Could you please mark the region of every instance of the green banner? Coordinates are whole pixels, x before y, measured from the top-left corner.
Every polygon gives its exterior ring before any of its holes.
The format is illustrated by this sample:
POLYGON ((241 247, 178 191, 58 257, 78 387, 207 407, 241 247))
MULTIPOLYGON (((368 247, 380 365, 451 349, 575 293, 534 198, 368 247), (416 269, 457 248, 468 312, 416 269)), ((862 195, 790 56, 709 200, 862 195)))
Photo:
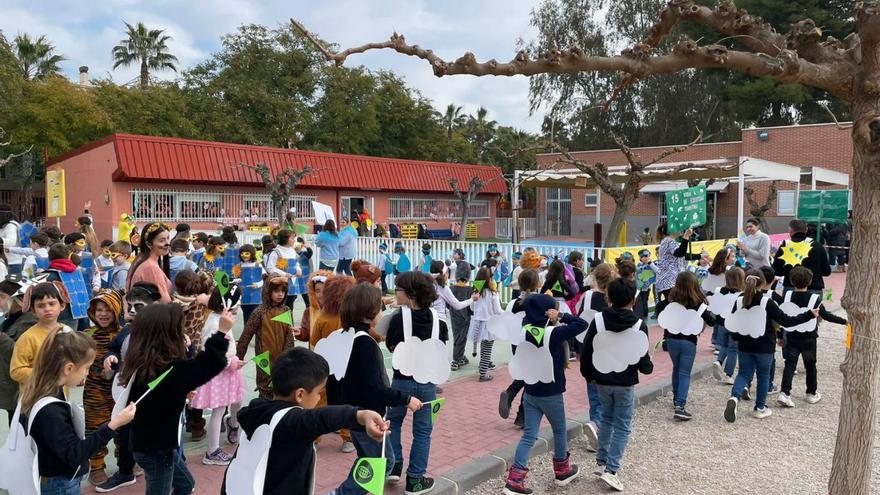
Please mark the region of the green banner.
POLYGON ((666 192, 666 204, 668 232, 672 234, 683 231, 690 228, 706 224, 706 187, 701 185, 696 187, 673 191, 666 192))
POLYGON ((801 191, 798 198, 797 218, 810 223, 835 223, 846 224, 848 220, 849 198, 849 190, 818 190, 816 191, 801 191))

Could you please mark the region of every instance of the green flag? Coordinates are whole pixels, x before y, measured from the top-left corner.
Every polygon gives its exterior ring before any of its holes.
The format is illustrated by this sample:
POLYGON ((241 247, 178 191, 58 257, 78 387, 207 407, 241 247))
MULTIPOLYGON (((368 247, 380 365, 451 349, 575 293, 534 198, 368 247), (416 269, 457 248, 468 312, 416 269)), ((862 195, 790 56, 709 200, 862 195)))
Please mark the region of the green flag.
POLYGON ((473 283, 473 287, 476 292, 482 292, 486 282, 483 280, 475 280, 473 283))
POLYGON ((295 226, 295 230, 297 235, 300 236, 307 234, 310 228, 306 225, 300 224, 296 224, 295 226))
POLYGON ((438 398, 438 399, 431 401, 425 403, 425 405, 429 405, 431 408, 431 418, 432 424, 435 424, 441 408, 445 403, 446 398, 438 398))
POLYGON ((823 300, 827 302, 828 302, 832 301, 833 297, 833 290, 830 288, 825 288, 823 294, 823 300))
POLYGON ((252 358, 257 367, 267 374, 271 376, 270 359, 270 355, 269 351, 264 351, 263 353, 256 355, 252 358))
POLYGON ((523 327, 527 332, 533 336, 536 341, 538 345, 541 345, 546 330, 542 327, 538 327, 533 325, 527 325, 523 327))
POLYGON ((288 311, 275 316, 270 320, 273 321, 284 323, 291 326, 293 325, 292 316, 292 311, 288 311))
POLYGON ((353 469, 353 478, 357 484, 371 494, 376 495, 383 495, 384 491, 387 460, 383 457, 379 458, 362 458, 357 461, 353 469))
POLYGON ((221 296, 225 296, 229 290, 230 281, 229 276, 226 272, 220 270, 215 273, 215 284, 220 292, 221 296))
POLYGON ((661 339, 655 343, 651 352, 652 357, 653 355, 661 346, 665 340, 666 339, 661 339))
POLYGON ((563 292, 559 281, 557 281, 551 288, 552 291, 559 292, 563 292))
POLYGON ((161 383, 172 370, 174 366, 171 366, 170 368, 157 377, 157 378, 150 382, 147 385, 150 390, 154 389, 160 383, 161 383))

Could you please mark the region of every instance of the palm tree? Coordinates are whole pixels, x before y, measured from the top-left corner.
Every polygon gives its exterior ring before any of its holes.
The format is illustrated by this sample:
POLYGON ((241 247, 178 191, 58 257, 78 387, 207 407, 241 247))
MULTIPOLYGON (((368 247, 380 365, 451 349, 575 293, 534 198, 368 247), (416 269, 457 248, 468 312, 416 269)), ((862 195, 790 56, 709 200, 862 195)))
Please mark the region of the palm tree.
POLYGON ((496 121, 487 119, 488 110, 482 106, 478 108, 476 116, 470 116, 468 122, 474 145, 478 154, 480 163, 482 163, 486 145, 493 138, 497 125, 496 121))
POLYGON ((453 132, 455 129, 464 125, 466 118, 462 113, 462 107, 453 104, 449 104, 444 115, 441 117, 443 125, 447 132, 447 138, 448 142, 452 142, 453 132))
POLYGON ((113 68, 115 69, 120 66, 128 66, 140 61, 139 83, 141 90, 145 90, 148 86, 150 75, 150 70, 156 70, 169 69, 177 72, 176 64, 178 60, 175 56, 169 53, 166 43, 171 37, 163 34, 165 30, 149 29, 140 21, 135 27, 124 21, 127 28, 127 39, 121 40, 119 45, 115 46, 112 51, 114 62, 113 68))
POLYGON ((34 40, 25 32, 14 37, 15 53, 20 69, 25 80, 36 79, 43 79, 47 77, 60 74, 60 62, 67 60, 64 56, 53 53, 55 48, 43 34, 34 40))

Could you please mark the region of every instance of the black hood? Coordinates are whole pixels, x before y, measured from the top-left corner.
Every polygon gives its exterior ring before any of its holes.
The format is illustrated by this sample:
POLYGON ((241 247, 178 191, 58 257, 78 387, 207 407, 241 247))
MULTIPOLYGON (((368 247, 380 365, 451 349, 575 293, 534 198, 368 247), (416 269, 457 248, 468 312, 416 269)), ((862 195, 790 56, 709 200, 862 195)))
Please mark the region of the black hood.
POLYGON ((621 332, 633 327, 639 319, 632 310, 621 308, 610 307, 602 312, 606 330, 616 332, 621 332))
POLYGON ((270 423, 273 415, 278 411, 286 408, 294 406, 292 403, 281 400, 269 400, 260 398, 256 398, 251 401, 249 405, 241 409, 238 415, 239 423, 246 434, 250 437, 259 426, 270 423))

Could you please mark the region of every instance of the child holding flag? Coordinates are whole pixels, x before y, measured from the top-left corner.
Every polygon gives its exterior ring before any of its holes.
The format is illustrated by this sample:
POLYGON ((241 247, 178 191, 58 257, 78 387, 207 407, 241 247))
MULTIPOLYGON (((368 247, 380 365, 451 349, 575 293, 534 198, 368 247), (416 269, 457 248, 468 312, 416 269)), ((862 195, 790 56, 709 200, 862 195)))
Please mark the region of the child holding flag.
POLYGON ((187 359, 183 329, 184 317, 182 308, 174 304, 153 304, 143 308, 133 323, 129 345, 118 381, 129 386, 129 399, 139 401, 140 412, 131 425, 131 446, 136 462, 144 469, 146 485, 145 493, 171 493, 188 494, 194 491, 194 479, 187 467, 180 449, 180 419, 189 393, 212 379, 226 368, 228 343, 226 335, 232 328, 235 318, 226 310, 219 316, 218 331, 206 339, 203 350, 191 359, 187 359))
MULTIPOLYGON (((355 335, 344 376, 334 388, 335 393, 330 395, 330 404, 347 404, 361 409, 374 411, 384 417, 388 406, 403 406, 416 413, 422 406, 422 402, 417 398, 406 394, 400 390, 390 388, 382 354, 376 342, 370 335, 370 326, 380 313, 382 304, 380 290, 374 286, 361 282, 344 294, 340 314, 342 332, 353 332, 355 335)), ((396 461, 391 445, 386 445, 383 453, 382 442, 372 439, 363 427, 350 429, 351 438, 357 451, 358 458, 369 457, 383 457, 387 459, 386 474, 390 473, 396 461)), ((361 494, 366 492, 356 483, 352 473, 334 493, 340 495, 352 493, 361 494)))
POLYGON ((479 381, 483 382, 494 379, 488 372, 495 367, 491 365, 491 357, 494 341, 487 328, 487 323, 490 317, 503 312, 497 292, 497 287, 490 269, 484 266, 480 268, 473 283, 474 291, 480 294, 480 299, 474 302, 471 307, 473 312, 468 333, 468 339, 475 343, 480 342, 479 381))
MULTIPOLYGON (((227 439, 230 444, 236 444, 238 440, 238 425, 237 414, 244 396, 244 379, 240 370, 247 363, 238 359, 235 353, 236 347, 232 333, 226 333, 225 338, 227 342, 226 357, 228 361, 226 368, 207 383, 197 389, 191 403, 193 409, 202 410, 211 409, 211 417, 207 426, 207 443, 208 449, 202 461, 205 465, 228 465, 233 457, 220 448, 220 439, 221 427, 227 406, 230 414, 226 419, 226 429, 227 439)), ((196 344, 199 349, 204 349, 207 341, 219 331, 220 320, 226 308, 224 304, 225 295, 219 287, 214 287, 207 307, 211 312, 201 333, 201 342, 196 344)), ((231 316, 237 316, 234 309, 231 316)), ((233 305, 238 301, 233 298, 233 305)))

